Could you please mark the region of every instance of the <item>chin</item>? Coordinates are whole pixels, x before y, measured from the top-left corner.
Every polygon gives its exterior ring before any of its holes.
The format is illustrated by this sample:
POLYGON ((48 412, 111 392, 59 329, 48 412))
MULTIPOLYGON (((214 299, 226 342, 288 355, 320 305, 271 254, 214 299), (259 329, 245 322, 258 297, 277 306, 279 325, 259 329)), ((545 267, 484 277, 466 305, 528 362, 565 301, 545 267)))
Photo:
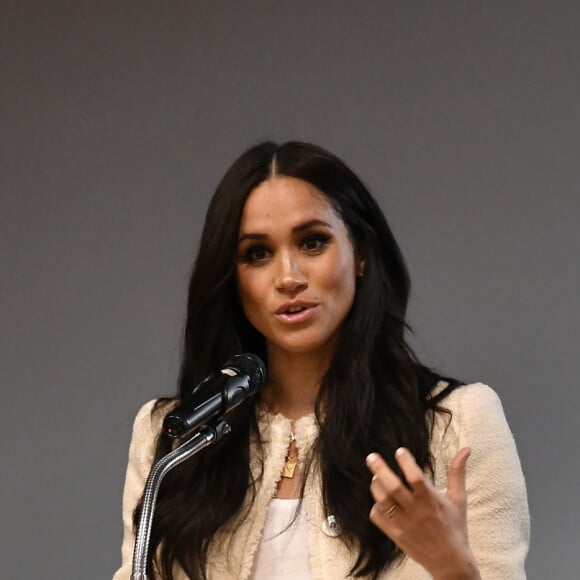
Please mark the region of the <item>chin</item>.
POLYGON ((331 345, 335 341, 330 337, 319 337, 296 336, 292 338, 284 340, 274 340, 270 342, 277 350, 291 354, 310 354, 319 351, 325 351, 331 347, 331 345))

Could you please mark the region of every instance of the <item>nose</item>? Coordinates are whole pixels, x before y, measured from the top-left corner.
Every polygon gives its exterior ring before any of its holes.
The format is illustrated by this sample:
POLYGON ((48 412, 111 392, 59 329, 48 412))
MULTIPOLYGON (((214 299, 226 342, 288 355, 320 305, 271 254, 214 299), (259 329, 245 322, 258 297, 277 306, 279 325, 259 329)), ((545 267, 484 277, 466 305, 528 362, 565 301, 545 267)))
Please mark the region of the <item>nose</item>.
POLYGON ((291 294, 296 294, 308 287, 307 279, 297 259, 289 253, 280 256, 280 262, 276 282, 276 289, 282 293, 291 294))

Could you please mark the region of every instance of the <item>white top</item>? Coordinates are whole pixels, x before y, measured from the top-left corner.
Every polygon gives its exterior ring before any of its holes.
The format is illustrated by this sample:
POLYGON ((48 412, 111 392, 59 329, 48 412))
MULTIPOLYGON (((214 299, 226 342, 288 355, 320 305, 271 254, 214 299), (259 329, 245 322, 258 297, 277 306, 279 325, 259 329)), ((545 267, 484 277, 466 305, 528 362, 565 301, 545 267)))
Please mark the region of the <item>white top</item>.
POLYGON ((274 498, 270 503, 263 532, 254 563, 250 580, 270 580, 274 579, 305 580, 312 580, 309 558, 307 531, 307 524, 304 506, 294 521, 294 518, 299 499, 282 499, 274 498))

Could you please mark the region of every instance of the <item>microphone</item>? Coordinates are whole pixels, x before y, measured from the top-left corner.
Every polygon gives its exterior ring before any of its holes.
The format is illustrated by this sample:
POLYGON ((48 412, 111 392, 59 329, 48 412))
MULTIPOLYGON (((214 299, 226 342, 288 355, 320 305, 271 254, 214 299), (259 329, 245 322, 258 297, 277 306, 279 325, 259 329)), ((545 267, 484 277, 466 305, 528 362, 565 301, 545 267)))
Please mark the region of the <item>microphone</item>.
POLYGON ((246 400, 256 394, 265 381, 266 375, 265 365, 259 357, 253 354, 243 353, 232 357, 219 372, 210 375, 194 388, 192 397, 181 404, 166 416, 163 425, 164 431, 173 438, 181 438, 204 425, 212 418, 219 414, 225 415, 246 400))

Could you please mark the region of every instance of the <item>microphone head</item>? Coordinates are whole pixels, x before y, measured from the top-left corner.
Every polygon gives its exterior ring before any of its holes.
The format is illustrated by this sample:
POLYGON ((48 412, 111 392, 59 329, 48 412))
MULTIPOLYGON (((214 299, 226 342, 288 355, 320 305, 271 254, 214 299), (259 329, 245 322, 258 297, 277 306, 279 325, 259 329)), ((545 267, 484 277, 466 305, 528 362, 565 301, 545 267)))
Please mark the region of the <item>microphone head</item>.
POLYGON ((243 354, 234 355, 224 366, 225 369, 231 369, 237 373, 242 373, 248 375, 250 380, 250 386, 253 391, 257 391, 264 383, 266 379, 266 369, 264 363, 257 355, 250 353, 241 353, 243 354))

